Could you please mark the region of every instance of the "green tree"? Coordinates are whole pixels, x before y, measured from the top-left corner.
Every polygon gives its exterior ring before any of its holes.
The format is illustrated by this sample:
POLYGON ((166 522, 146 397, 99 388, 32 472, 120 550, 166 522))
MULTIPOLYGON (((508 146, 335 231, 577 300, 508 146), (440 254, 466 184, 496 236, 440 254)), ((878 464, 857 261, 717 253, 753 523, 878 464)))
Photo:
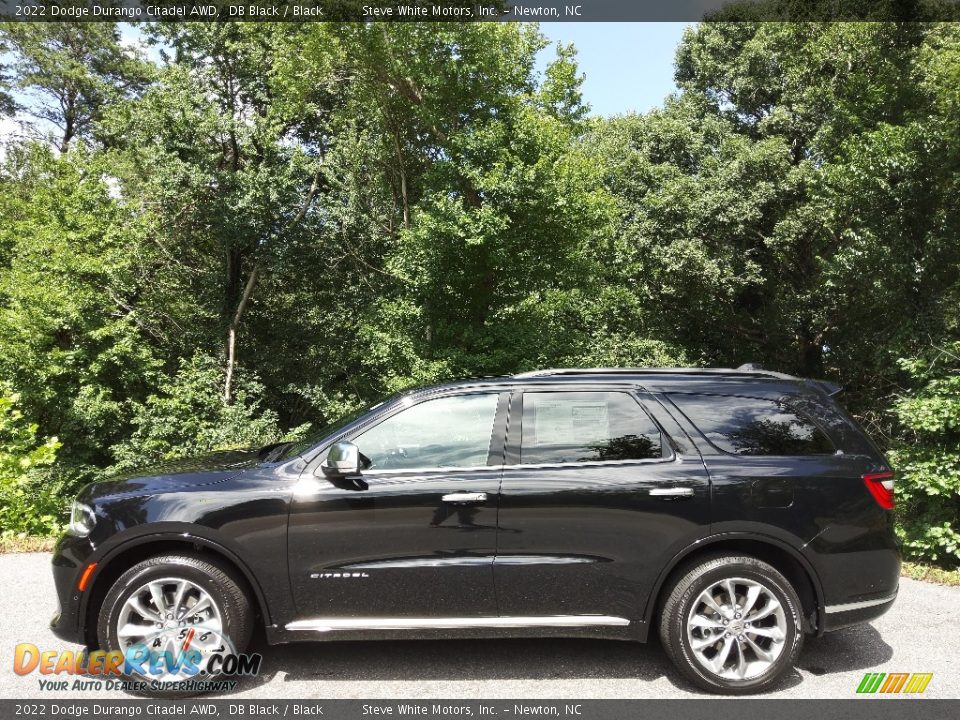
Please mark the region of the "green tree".
MULTIPOLYGON (((8 61, 4 61, 0 63, 0 117, 12 115, 17 111, 17 104, 13 95, 13 80, 8 61)), ((0 29, 0 57, 7 58, 11 50, 11 46, 8 38, 0 29)))
POLYGON ((62 523, 62 513, 65 502, 59 492, 62 488, 50 485, 48 475, 41 471, 53 464, 60 444, 56 437, 38 440, 38 424, 26 422, 18 406, 20 397, 6 385, 0 385, 0 532, 5 536, 13 534, 47 535, 58 530, 62 523))
POLYGON ((708 23, 688 31, 677 53, 677 78, 682 92, 658 112, 602 122, 593 137, 599 157, 621 206, 618 245, 639 298, 656 309, 651 320, 658 338, 683 346, 694 359, 711 364, 737 364, 750 359, 799 375, 837 377, 850 391, 846 399, 858 411, 872 413, 887 433, 891 425, 877 414, 903 374, 895 359, 915 354, 928 338, 944 335, 946 300, 958 285, 960 262, 956 208, 956 138, 948 131, 955 76, 955 32, 942 25, 879 23, 708 23))
POLYGON ((31 144, 10 150, 0 173, 0 258, 0 347, 0 374, 18 387, 25 415, 46 434, 55 434, 64 440, 61 462, 83 478, 110 459, 109 447, 128 433, 131 398, 142 397, 155 383, 163 362, 155 347, 164 340, 163 330, 139 312, 139 297, 155 278, 149 271, 152 260, 131 248, 131 233, 138 221, 115 195, 105 177, 105 165, 80 146, 57 158, 47 147, 31 144))
MULTIPOLYGON (((369 132, 380 141, 376 158, 399 209, 380 224, 390 229, 381 262, 386 274, 380 300, 369 308, 359 329, 368 374, 395 377, 394 385, 442 376, 510 371, 548 354, 553 361, 576 354, 573 349, 601 332, 598 326, 582 333, 559 332, 552 338, 540 337, 539 353, 516 334, 534 334, 544 305, 555 305, 567 296, 571 312, 598 287, 603 265, 594 247, 610 217, 611 202, 590 159, 577 147, 586 111, 580 100, 580 81, 570 49, 562 48, 541 84, 534 72, 535 55, 546 43, 533 26, 446 23, 355 26, 346 30, 347 53, 357 88, 345 110, 373 121, 369 132)), ((580 312, 585 323, 598 319, 580 312)))
POLYGON ((934 348, 915 358, 901 361, 902 366, 912 379, 915 389, 901 398, 893 408, 904 428, 904 433, 891 457, 898 471, 896 488, 898 531, 908 557, 954 567, 960 566, 960 342, 953 342, 947 346, 934 348))
POLYGON ((258 447, 284 439, 295 439, 307 430, 308 426, 297 428, 291 433, 284 433, 279 427, 277 413, 262 407, 264 386, 254 377, 238 376, 234 403, 224 404, 222 396, 222 369, 216 359, 199 355, 183 361, 175 375, 161 382, 157 391, 135 406, 132 421, 133 431, 128 438, 114 446, 112 450, 116 460, 110 472, 134 471, 155 462, 206 454, 210 452, 258 447))
POLYGON ((298 25, 214 24, 163 26, 155 31, 175 53, 175 61, 163 69, 142 97, 116 107, 103 124, 119 151, 114 158, 123 193, 142 206, 150 242, 162 247, 169 258, 164 283, 152 307, 178 306, 175 318, 193 315, 181 336, 181 354, 190 346, 212 349, 216 337, 224 355, 223 399, 232 402, 242 329, 265 276, 291 257, 290 249, 305 244, 315 197, 320 189, 325 143, 323 117, 329 111, 331 78, 322 78, 308 94, 287 93, 286 82, 297 47, 298 25))
POLYGON ((0 44, 5 45, 13 57, 11 64, 14 89, 31 100, 20 103, 22 112, 37 121, 39 129, 56 128, 54 143, 64 153, 75 138, 90 140, 96 136, 96 126, 107 106, 121 98, 136 92, 147 79, 148 66, 133 51, 122 46, 116 23, 6 23, 0 30, 0 44))

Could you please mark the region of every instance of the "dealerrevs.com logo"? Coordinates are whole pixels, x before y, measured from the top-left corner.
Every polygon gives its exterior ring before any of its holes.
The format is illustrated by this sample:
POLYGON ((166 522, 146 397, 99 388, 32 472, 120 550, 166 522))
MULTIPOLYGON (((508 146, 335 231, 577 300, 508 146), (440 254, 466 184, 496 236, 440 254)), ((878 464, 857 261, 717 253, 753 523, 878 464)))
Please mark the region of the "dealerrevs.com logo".
POLYGON ((224 692, 236 688, 237 681, 229 678, 241 676, 256 676, 261 669, 262 657, 259 653, 236 653, 228 638, 214 631, 188 627, 175 642, 166 637, 150 639, 130 645, 123 651, 70 651, 42 650, 32 643, 21 643, 16 646, 14 656, 14 672, 20 675, 38 673, 40 690, 53 692, 70 690, 180 693, 224 692))
POLYGON ((866 673, 856 690, 857 694, 919 694, 924 692, 933 677, 933 673, 866 673))

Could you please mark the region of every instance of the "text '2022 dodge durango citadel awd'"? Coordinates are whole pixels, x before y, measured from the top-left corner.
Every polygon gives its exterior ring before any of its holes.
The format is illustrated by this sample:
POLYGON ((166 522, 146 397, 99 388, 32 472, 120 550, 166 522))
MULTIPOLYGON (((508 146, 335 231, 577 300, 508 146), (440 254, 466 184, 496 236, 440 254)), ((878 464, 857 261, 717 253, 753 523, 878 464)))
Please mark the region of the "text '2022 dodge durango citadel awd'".
POLYGON ((195 651, 209 652, 199 637, 226 637, 242 652, 258 622, 270 643, 320 639, 356 639, 569 636, 644 641, 655 632, 683 676, 702 688, 734 694, 766 689, 795 664, 804 636, 871 620, 888 610, 897 595, 900 562, 892 527, 893 474, 882 454, 832 398, 837 386, 746 367, 741 369, 599 369, 553 370, 461 382, 406 392, 303 441, 220 455, 86 487, 75 502, 70 530, 55 549, 53 566, 60 607, 51 624, 57 636, 92 647, 122 653, 138 642, 166 648, 192 627, 195 651))

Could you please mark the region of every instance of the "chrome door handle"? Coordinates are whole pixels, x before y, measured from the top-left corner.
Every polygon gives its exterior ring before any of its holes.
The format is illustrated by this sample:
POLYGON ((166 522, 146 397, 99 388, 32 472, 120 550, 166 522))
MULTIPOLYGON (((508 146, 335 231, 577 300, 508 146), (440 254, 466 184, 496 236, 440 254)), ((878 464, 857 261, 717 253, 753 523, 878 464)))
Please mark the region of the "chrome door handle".
POLYGON ((442 496, 442 501, 446 503, 459 504, 473 504, 486 502, 487 498, 487 493, 483 492, 479 492, 471 493, 464 492, 449 494, 442 496))
POLYGON ((685 487, 678 488, 654 488, 649 490, 649 495, 657 497, 689 497, 694 495, 694 491, 693 488, 685 487))

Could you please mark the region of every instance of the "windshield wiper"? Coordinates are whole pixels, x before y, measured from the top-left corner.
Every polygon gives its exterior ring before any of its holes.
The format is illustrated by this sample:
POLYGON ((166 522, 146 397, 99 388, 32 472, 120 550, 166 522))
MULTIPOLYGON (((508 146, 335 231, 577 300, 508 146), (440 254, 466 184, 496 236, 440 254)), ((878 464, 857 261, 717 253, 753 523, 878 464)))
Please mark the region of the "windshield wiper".
POLYGON ((264 462, 271 462, 275 460, 287 449, 295 443, 292 441, 284 441, 281 442, 269 444, 261 448, 258 452, 259 459, 264 462))

